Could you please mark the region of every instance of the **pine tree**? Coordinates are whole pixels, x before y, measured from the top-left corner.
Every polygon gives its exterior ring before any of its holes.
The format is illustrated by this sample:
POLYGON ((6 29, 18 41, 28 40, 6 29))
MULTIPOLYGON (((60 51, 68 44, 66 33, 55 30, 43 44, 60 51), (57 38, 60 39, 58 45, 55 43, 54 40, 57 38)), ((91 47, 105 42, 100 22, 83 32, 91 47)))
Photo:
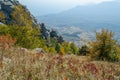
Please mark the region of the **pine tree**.
POLYGON ((79 49, 78 55, 83 55, 83 56, 87 55, 88 52, 89 54, 89 50, 87 46, 85 45, 84 45, 80 48, 79 49))
POLYGON ((58 42, 55 47, 56 52, 59 53, 60 53, 60 50, 61 46, 58 42))
POLYGON ((64 41, 62 36, 61 36, 58 37, 58 41, 61 45, 64 41))
POLYGON ((56 31, 54 30, 53 29, 50 33, 50 35, 52 38, 56 37, 57 39, 58 36, 56 31))

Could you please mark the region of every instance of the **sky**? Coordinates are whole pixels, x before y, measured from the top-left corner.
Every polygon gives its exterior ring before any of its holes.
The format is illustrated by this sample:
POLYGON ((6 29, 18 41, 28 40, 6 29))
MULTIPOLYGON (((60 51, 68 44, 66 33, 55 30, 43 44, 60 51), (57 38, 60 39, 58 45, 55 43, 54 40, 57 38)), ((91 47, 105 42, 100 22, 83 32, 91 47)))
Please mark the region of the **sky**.
POLYGON ((34 16, 38 16, 50 14, 55 13, 57 13, 70 9, 79 5, 84 5, 82 6, 89 5, 97 4, 107 1, 114 1, 112 0, 19 0, 20 2, 21 3, 26 6, 27 6, 27 7, 31 12, 34 16))

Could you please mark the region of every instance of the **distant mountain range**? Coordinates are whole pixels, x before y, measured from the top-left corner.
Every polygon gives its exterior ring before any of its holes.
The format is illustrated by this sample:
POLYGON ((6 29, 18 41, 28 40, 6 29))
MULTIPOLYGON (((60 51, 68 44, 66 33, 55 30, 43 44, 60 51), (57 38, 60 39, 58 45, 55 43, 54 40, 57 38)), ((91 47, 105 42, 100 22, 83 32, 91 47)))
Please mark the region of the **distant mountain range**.
POLYGON ((82 28, 87 30, 100 28, 104 28, 104 27, 112 29, 114 26, 115 32, 120 26, 120 2, 116 1, 111 1, 113 2, 104 2, 100 4, 92 5, 82 6, 78 6, 69 10, 61 12, 62 13, 55 14, 51 14, 43 16, 39 16, 38 19, 42 22, 44 22, 51 26, 60 27, 67 27, 74 26, 82 28))
MULTIPOLYGON (((95 30, 99 31, 100 29, 105 28, 106 28, 113 31, 114 32, 118 33, 117 34, 116 36, 119 36, 120 32, 119 34, 120 28, 120 2, 118 1, 112 1, 110 2, 105 2, 98 4, 82 6, 78 6, 69 10, 61 12, 62 13, 55 14, 51 14, 42 16, 38 16, 39 21, 42 22, 46 23, 47 25, 47 27, 51 27, 57 29, 59 33, 61 33, 66 40, 73 41, 73 42, 77 41, 81 41, 81 36, 83 39, 83 37, 91 40, 91 37, 93 40, 93 34, 95 30)), ((116 38, 120 39, 119 37, 116 38)))

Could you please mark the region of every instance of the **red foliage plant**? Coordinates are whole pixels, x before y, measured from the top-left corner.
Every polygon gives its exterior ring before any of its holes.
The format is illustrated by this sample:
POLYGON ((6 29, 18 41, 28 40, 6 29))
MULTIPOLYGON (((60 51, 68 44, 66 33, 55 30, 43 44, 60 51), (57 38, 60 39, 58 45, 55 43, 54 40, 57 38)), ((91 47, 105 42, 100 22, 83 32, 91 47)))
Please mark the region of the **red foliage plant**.
POLYGON ((0 36, 0 48, 3 49, 7 49, 11 47, 15 44, 16 40, 16 39, 9 36, 0 36))

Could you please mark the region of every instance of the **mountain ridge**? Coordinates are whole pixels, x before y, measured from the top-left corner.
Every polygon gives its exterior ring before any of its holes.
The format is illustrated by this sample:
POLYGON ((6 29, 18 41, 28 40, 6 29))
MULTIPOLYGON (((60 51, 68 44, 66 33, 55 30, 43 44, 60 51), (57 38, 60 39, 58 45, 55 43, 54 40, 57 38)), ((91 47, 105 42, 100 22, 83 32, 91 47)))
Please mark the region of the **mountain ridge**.
POLYGON ((47 23, 49 25, 56 26, 54 27, 69 26, 67 27, 71 26, 75 26, 79 27, 81 26, 86 27, 90 27, 91 29, 94 25, 95 26, 94 28, 98 26, 99 28, 101 25, 102 26, 103 27, 112 25, 110 26, 114 26, 114 25, 118 27, 119 26, 120 26, 118 23, 119 23, 120 19, 120 13, 119 6, 120 8, 120 3, 116 1, 111 1, 113 2, 106 2, 94 5, 82 6, 78 6, 69 10, 65 11, 62 12, 57 14, 53 14, 42 16, 40 16, 40 19, 38 16, 39 21, 41 21, 47 23), (100 26, 99 26, 97 25, 100 25, 100 26))
POLYGON ((120 8, 120 2, 118 1, 113 1, 109 2, 105 2, 98 4, 82 6, 78 6, 74 8, 67 10, 57 14, 52 14, 38 17, 39 21, 44 22, 48 25, 47 27, 53 26, 51 27, 57 29, 58 32, 62 34, 65 40, 70 40, 68 41, 76 42, 77 44, 79 43, 78 40, 80 41, 80 44, 85 42, 81 42, 81 39, 84 38, 86 39, 87 37, 87 41, 95 39, 94 38, 94 34, 93 36, 94 32, 96 31, 100 31, 102 28, 111 30, 112 31, 116 33, 117 33, 116 38, 119 39, 119 34, 118 34, 120 30, 119 29, 120 23, 119 25, 120 21, 120 11, 119 6, 120 8), (68 31, 71 31, 71 33, 67 33, 66 29, 66 27, 68 31), (81 31, 75 31, 77 29, 81 31), (72 29, 75 28, 76 28, 76 29, 72 29), (90 34, 91 34, 93 35, 89 35, 90 34))

